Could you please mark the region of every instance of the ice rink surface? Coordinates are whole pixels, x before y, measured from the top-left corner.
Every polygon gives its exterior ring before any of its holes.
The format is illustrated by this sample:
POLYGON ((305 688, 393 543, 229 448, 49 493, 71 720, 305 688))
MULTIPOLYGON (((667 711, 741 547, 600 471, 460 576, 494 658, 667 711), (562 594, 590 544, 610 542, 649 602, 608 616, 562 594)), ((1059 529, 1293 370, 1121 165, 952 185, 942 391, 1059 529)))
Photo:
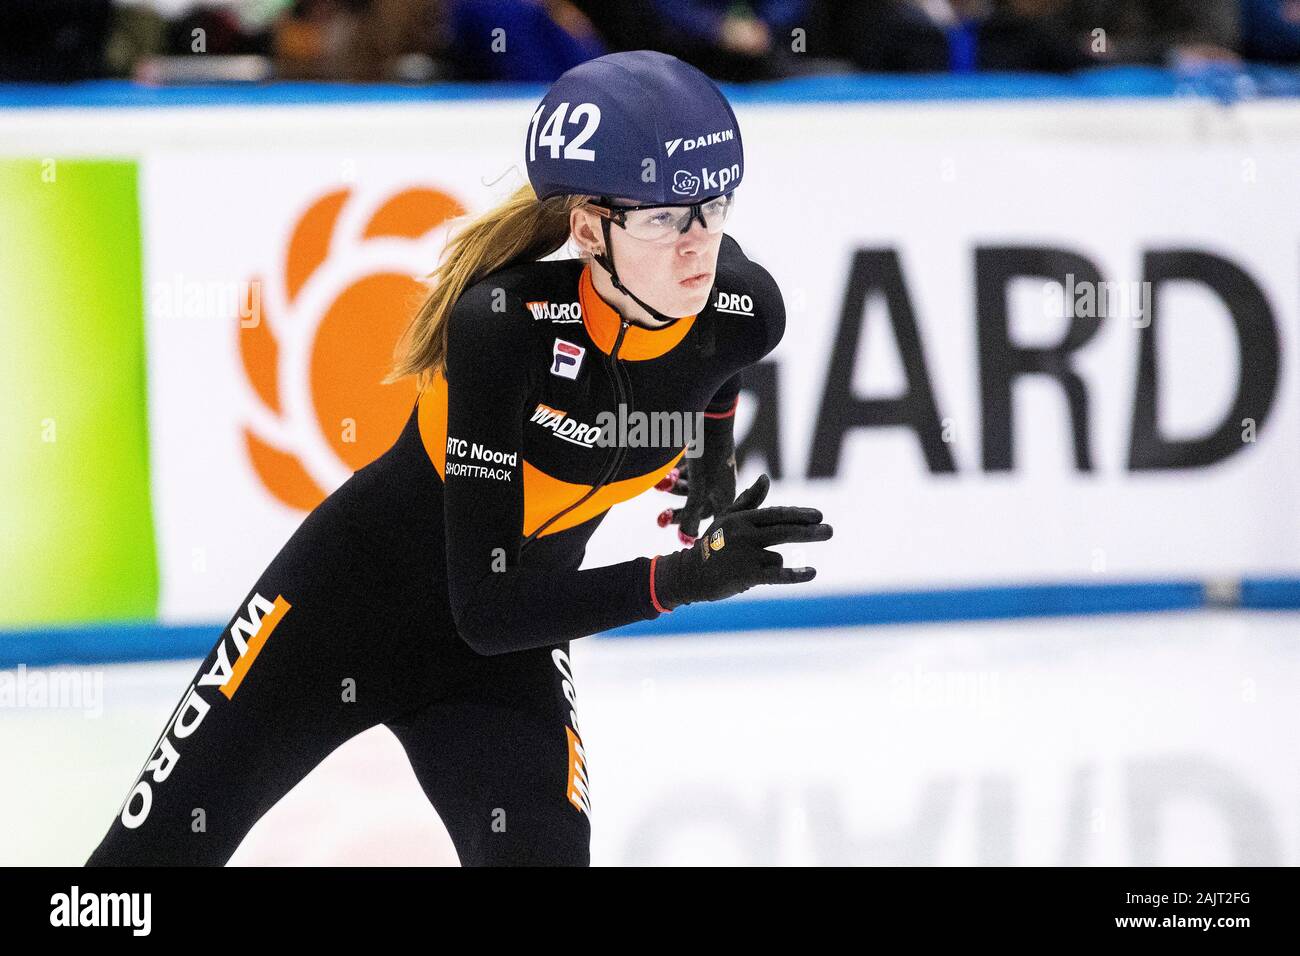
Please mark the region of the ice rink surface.
MULTIPOLYGON (((1297 865, 1300 853, 1300 613, 1195 611, 1142 615, 583 640, 573 644, 579 717, 591 777, 594 864, 1297 865)), ((0 793, 0 865, 81 864, 106 829, 198 663, 187 661, 0 673, 29 690, 0 704, 0 764, 9 770, 0 793)), ((455 865, 455 851, 390 732, 377 727, 342 746, 258 823, 231 864, 455 865)))

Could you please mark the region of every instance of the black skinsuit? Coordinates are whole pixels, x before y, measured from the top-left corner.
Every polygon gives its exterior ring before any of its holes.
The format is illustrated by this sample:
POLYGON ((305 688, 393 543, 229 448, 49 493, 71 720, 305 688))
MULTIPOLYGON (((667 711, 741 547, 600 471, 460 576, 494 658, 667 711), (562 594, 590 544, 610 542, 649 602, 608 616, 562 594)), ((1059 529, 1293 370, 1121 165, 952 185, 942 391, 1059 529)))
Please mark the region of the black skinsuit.
POLYGON ((650 557, 579 571, 587 542, 610 506, 651 488, 684 454, 692 433, 623 434, 626 445, 601 445, 602 412, 633 426, 639 412, 733 414, 742 370, 774 349, 785 329, 784 305, 772 277, 724 235, 709 305, 699 314, 653 330, 627 324, 597 295, 581 260, 531 262, 502 269, 467 289, 451 311, 446 369, 423 392, 393 447, 356 473, 311 512, 258 580, 193 679, 90 864, 222 864, 259 817, 336 747, 381 722, 398 737, 464 864, 589 863, 589 791, 568 652, 570 640, 661 614, 651 590, 650 557))

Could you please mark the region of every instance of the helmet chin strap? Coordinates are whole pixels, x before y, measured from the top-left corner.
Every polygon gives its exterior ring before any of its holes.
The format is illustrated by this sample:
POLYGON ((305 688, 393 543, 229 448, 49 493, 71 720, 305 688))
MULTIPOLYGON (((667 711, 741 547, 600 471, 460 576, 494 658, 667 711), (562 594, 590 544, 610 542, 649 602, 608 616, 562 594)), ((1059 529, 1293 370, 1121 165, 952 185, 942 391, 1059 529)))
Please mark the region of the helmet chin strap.
POLYGON ((607 271, 615 288, 630 298, 648 312, 655 320, 668 323, 677 321, 677 317, 669 317, 656 310, 634 294, 619 279, 613 260, 610 219, 601 217, 605 253, 593 253, 593 259, 607 271))

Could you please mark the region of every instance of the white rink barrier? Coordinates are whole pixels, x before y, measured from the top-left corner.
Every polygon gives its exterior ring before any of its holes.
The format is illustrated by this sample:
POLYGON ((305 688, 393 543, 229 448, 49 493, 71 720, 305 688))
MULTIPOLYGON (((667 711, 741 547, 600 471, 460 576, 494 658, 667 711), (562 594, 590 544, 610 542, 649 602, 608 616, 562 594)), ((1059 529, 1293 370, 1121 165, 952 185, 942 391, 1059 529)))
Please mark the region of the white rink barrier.
MULTIPOLYGON (((1296 353, 1300 297, 1300 110, 1291 99, 1225 107, 1205 100, 1106 100, 930 103, 738 103, 748 165, 729 232, 775 276, 787 299, 788 329, 782 345, 748 377, 739 417, 742 487, 764 469, 775 479, 770 501, 820 507, 837 530, 834 539, 789 559, 817 564, 816 582, 762 599, 854 599, 871 594, 964 593, 939 617, 996 612, 995 588, 1011 614, 1033 611, 1045 588, 1066 596, 1039 609, 1066 610, 1077 589, 1111 589, 1118 605, 1158 606, 1146 586, 1196 588, 1204 581, 1296 577, 1300 571, 1300 475, 1296 353)), ((249 432, 327 492, 355 467, 339 452, 328 402, 356 379, 331 365, 324 330, 355 319, 369 284, 428 273, 443 245, 447 223, 404 237, 366 237, 381 209, 420 215, 421 202, 480 212, 522 182, 522 150, 532 99, 461 102, 0 112, 0 153, 135 157, 138 161, 146 283, 152 478, 164 626, 221 621, 304 516, 250 459, 249 432), (255 287, 277 347, 274 408, 259 389, 239 348, 240 305, 255 287), (326 242, 306 272, 291 254, 292 236, 309 225, 326 242), (334 211, 327 226, 308 222, 325 204, 334 211)), ((668 550, 676 540, 652 521, 669 499, 652 492, 610 513, 587 553, 587 567, 668 550)), ((382 451, 388 434, 365 436, 382 451)))
MULTIPOLYGON (((1294 802, 1296 684, 1300 676, 1295 614, 1196 613, 684 637, 635 641, 578 641, 571 649, 592 803, 592 857, 595 864, 1110 865, 1295 866, 1300 830, 1294 802)), ((26 822, 0 846, 0 865, 80 865, 103 834, 193 671, 192 661, 83 669, 100 684, 99 708, 32 706, 0 724, 0 756, 40 772, 0 794, 0 813, 26 822)), ((382 726, 355 738, 330 756, 256 825, 231 862, 256 865, 455 865, 456 853, 395 738, 382 726)))

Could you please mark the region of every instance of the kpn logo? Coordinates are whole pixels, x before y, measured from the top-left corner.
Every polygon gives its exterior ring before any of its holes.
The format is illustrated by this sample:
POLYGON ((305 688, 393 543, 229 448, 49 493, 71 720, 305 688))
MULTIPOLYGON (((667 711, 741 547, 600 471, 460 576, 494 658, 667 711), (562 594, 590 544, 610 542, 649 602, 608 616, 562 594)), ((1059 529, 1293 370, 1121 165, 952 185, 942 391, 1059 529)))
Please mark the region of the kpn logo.
POLYGON ((252 402, 242 430, 249 463, 268 492, 288 507, 310 511, 351 474, 385 452, 401 430, 417 395, 411 380, 383 386, 398 338, 428 290, 418 277, 430 274, 437 258, 436 229, 466 212, 459 201, 438 189, 415 186, 375 200, 346 187, 318 197, 294 223, 285 246, 282 266, 249 286, 242 317, 237 320, 239 351, 252 402), (261 285, 260 308, 254 311, 253 289, 261 285))

